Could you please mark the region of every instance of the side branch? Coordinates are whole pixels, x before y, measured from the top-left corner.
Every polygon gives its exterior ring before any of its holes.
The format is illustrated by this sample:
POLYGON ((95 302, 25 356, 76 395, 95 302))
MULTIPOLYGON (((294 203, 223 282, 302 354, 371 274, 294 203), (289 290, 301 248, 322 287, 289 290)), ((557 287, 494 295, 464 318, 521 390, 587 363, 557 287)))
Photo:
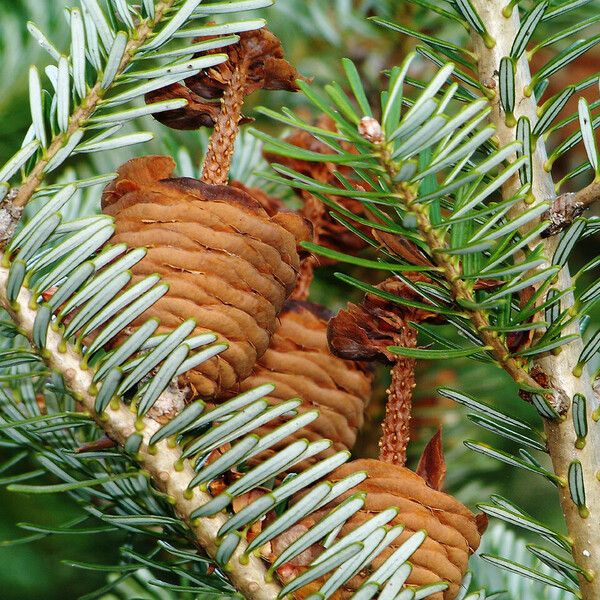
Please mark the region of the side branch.
MULTIPOLYGON (((83 99, 75 112, 71 115, 67 129, 64 133, 56 134, 18 190, 12 204, 17 207, 24 207, 35 192, 44 179, 46 168, 53 157, 67 144, 69 139, 80 127, 84 126, 87 121, 94 113, 105 92, 102 86, 102 73, 98 80, 83 99)), ((174 5, 176 0, 164 0, 156 5, 154 18, 142 20, 138 25, 127 45, 115 75, 122 74, 131 61, 135 54, 146 42, 167 11, 174 5)))
POLYGON ((600 200, 600 181, 594 181, 586 187, 579 191, 574 193, 566 193, 558 196, 548 211, 543 216, 544 219, 548 219, 551 223, 549 227, 543 232, 542 237, 549 237, 558 234, 564 230, 587 209, 591 207, 594 203, 600 200))
POLYGON ((574 203, 581 205, 585 209, 590 207, 596 202, 600 200, 600 181, 595 181, 589 185, 578 192, 575 192, 574 203))
MULTIPOLYGON (((475 304, 475 299, 471 290, 462 279, 460 270, 453 258, 445 252, 444 241, 437 235, 432 227, 428 212, 428 208, 418 203, 415 192, 398 183, 394 183, 397 173, 397 169, 387 151, 383 150, 381 157, 382 162, 394 190, 399 197, 403 198, 407 209, 415 214, 418 228, 432 253, 436 265, 440 267, 456 301, 467 306, 475 304)), ((509 373, 517 383, 532 389, 536 389, 543 393, 543 389, 510 355, 509 351, 499 338, 492 333, 489 320, 485 312, 474 309, 465 309, 487 348, 492 352, 499 365, 509 373)), ((555 405, 555 409, 560 413, 565 411, 568 404, 559 400, 555 405)))
MULTIPOLYGON (((156 488, 170 497, 176 514, 189 525, 201 550, 214 557, 218 548, 217 533, 228 518, 221 513, 209 518, 191 519, 191 515, 195 510, 209 501, 212 497, 196 488, 189 489, 189 484, 196 473, 189 460, 183 460, 178 446, 172 447, 168 440, 159 441, 150 452, 149 440, 161 426, 158 422, 147 416, 142 419, 143 429, 139 426, 140 419, 121 402, 117 408, 109 406, 104 414, 95 413, 95 397, 91 394, 93 371, 81 369, 81 357, 70 345, 63 351, 63 341, 60 334, 50 329, 47 340, 47 364, 62 375, 68 388, 109 437, 122 446, 132 434, 139 433, 144 437, 138 452, 138 461, 150 475, 156 488)), ((267 583, 265 566, 261 559, 251 555, 247 564, 242 564, 239 559, 247 546, 242 539, 227 566, 228 575, 235 587, 249 600, 276 600, 281 588, 275 583, 267 583)), ((7 299, 6 292, 8 269, 0 266, 0 303, 11 315, 16 323, 31 338, 36 312, 30 308, 31 293, 23 287, 13 307, 7 299)), ((157 402, 166 398, 164 394, 157 402)))

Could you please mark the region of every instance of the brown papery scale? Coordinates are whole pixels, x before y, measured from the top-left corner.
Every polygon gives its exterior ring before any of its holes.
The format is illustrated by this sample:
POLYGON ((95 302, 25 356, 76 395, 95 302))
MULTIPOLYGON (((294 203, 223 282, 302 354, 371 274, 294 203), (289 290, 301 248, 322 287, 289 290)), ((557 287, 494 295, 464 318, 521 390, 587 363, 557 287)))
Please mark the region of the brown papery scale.
MULTIPOLYGON (((171 128, 192 130, 205 126, 214 127, 205 159, 202 176, 204 182, 212 184, 226 184, 240 122, 247 120, 241 115, 245 97, 260 89, 295 91, 299 89, 296 82, 301 76, 292 65, 285 60, 281 42, 265 28, 239 34, 240 40, 235 44, 203 53, 203 55, 227 52, 228 60, 185 80, 183 84, 175 84, 147 94, 146 101, 152 103, 175 98, 185 98, 189 104, 184 108, 155 115, 158 120, 171 128)), ((201 41, 211 38, 197 38, 193 41, 201 41)))
MULTIPOLYGON (((256 458, 258 463, 297 440, 305 438, 312 442, 325 438, 333 441, 330 449, 294 467, 293 471, 298 472, 323 458, 341 450, 350 450, 354 445, 358 431, 363 424, 365 408, 371 396, 372 373, 365 363, 338 358, 332 355, 327 345, 327 324, 330 314, 325 308, 310 302, 289 300, 279 316, 279 324, 267 351, 259 361, 250 377, 242 382, 240 391, 246 391, 266 383, 272 383, 277 386, 267 399, 271 404, 276 405, 292 398, 300 398, 303 402, 297 410, 301 413, 318 408, 319 417, 256 458)), ((282 417, 259 428, 255 433, 263 437, 290 419, 282 417)))
POLYGON ((160 332, 170 332, 188 318, 195 318, 197 325, 195 334, 211 331, 230 346, 228 350, 198 366, 181 377, 181 383, 190 384, 195 392, 210 400, 236 385, 250 374, 256 362, 265 352, 277 324, 277 316, 293 289, 300 264, 296 243, 309 236, 309 227, 301 216, 274 210, 270 216, 261 203, 241 187, 209 185, 192 178, 173 178, 174 162, 170 157, 150 156, 129 161, 119 169, 117 179, 106 188, 102 198, 102 210, 115 218, 115 233, 110 243, 126 242, 130 247, 147 247, 147 255, 132 268, 134 282, 149 274, 158 273, 170 287, 168 293, 137 319, 123 335, 152 317, 160 319, 160 332))

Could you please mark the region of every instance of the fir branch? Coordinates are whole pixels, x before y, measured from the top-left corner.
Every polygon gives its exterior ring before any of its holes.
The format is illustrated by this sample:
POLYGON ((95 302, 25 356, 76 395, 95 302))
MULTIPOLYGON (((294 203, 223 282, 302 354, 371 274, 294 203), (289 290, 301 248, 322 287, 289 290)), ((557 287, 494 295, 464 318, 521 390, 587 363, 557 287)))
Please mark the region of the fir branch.
MULTIPOLYGON (((474 325, 486 347, 492 351, 499 365, 508 372, 519 385, 544 393, 540 386, 511 355, 505 344, 490 329, 490 322, 486 311, 471 308, 475 303, 473 292, 462 277, 458 262, 445 251, 449 246, 446 240, 433 227, 427 205, 419 203, 416 190, 412 187, 403 182, 397 182, 398 169, 386 146, 382 143, 379 157, 386 172, 389 180, 389 184, 395 195, 403 201, 407 210, 416 216, 417 226, 432 255, 437 266, 441 268, 444 276, 451 290, 453 297, 468 315, 474 325)), ((564 412, 560 405, 556 405, 558 412, 564 412)))
MULTIPOLYGON (((68 145, 69 141, 94 113, 107 91, 104 81, 105 75, 100 71, 97 81, 82 99, 78 108, 73 112, 68 121, 68 125, 65 131, 60 131, 50 140, 47 148, 19 188, 13 202, 14 206, 21 207, 26 205, 38 188, 44 179, 47 167, 53 158, 68 145)), ((112 79, 123 73, 134 57, 136 53, 148 40, 162 20, 166 13, 176 4, 177 0, 163 0, 156 4, 154 17, 141 20, 133 30, 112 79)))
MULTIPOLYGON (((95 398, 90 391, 93 387, 93 371, 81 367, 81 355, 70 345, 66 347, 60 334, 50 329, 44 354, 48 365, 63 375, 66 385, 78 401, 110 438, 123 446, 133 434, 141 434, 143 439, 135 457, 151 477, 156 487, 168 496, 177 515, 188 524, 196 539, 199 548, 214 558, 218 549, 217 532, 227 521, 225 514, 218 514, 212 517, 192 518, 192 513, 212 499, 210 495, 196 487, 190 489, 189 484, 197 474, 190 462, 182 459, 180 447, 165 439, 152 446, 148 443, 150 439, 162 426, 149 415, 140 419, 122 403, 110 407, 101 415, 94 410, 95 398)), ((253 600, 276 600, 281 588, 275 583, 266 581, 266 569, 261 559, 251 555, 247 557, 247 563, 242 564, 239 559, 247 545, 242 539, 228 565, 228 574, 235 587, 247 598, 253 600)), ((6 292, 9 269, 0 266, 0 302, 10 313, 16 324, 31 338, 37 312, 31 308, 31 293, 23 288, 14 304, 9 301, 6 292)), ((170 404, 175 399, 166 392, 156 402, 170 404)))
MULTIPOLYGON (((555 473, 563 483, 559 490, 561 503, 573 545, 574 559, 584 572, 579 578, 583 599, 590 600, 600 598, 600 529, 597 525, 600 520, 600 483, 596 477, 600 456, 600 432, 597 427, 589 431, 584 445, 578 444, 571 407, 561 420, 544 419, 547 441, 555 473), (581 464, 587 511, 582 511, 575 501, 569 482, 569 471, 572 464, 581 464)), ((473 6, 486 25, 489 34, 495 43, 492 47, 476 33, 472 34, 477 57, 479 80, 488 88, 495 90, 501 59, 509 54, 520 27, 519 11, 515 9, 508 17, 503 15, 503 1, 473 0, 473 6)), ((586 414, 589 423, 599 401, 594 395, 589 377, 585 370, 579 378, 572 373, 582 349, 582 343, 579 339, 562 348, 560 354, 545 354, 535 359, 535 366, 543 372, 555 394, 570 405, 577 393, 587 399, 586 414)), ((526 95, 526 90, 531 89, 531 76, 527 60, 523 55, 515 66, 515 118, 526 117, 533 127, 537 121, 536 106, 534 95, 526 95)), ((532 153, 532 182, 531 195, 538 200, 554 199, 554 187, 551 175, 543 168, 546 161, 546 150, 543 139, 539 139, 532 153)), ((491 119, 496 126, 497 136, 502 146, 516 140, 516 128, 506 124, 498 94, 492 101, 491 119)), ((568 267, 564 266, 558 274, 554 288, 559 292, 570 289, 572 282, 568 267)), ((559 241, 553 236, 543 241, 543 253, 549 263, 554 255, 559 241)), ((519 184, 516 176, 503 185, 504 198, 512 196, 519 184)), ((563 333, 578 334, 579 323, 575 320, 563 333)), ((575 303, 571 293, 564 297, 563 310, 575 303)), ((519 203, 512 211, 514 215, 525 211, 525 206, 519 203)))
POLYGON ((600 181, 596 180, 584 188, 574 193, 573 204, 583 207, 584 209, 592 206, 596 202, 600 200, 600 181))

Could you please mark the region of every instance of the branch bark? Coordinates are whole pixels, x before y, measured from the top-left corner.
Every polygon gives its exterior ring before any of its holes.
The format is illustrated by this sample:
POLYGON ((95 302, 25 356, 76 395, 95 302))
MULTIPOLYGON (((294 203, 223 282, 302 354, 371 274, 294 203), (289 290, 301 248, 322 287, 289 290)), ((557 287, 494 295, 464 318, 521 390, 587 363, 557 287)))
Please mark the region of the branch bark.
MULTIPOLYGON (((600 464, 600 430, 591 417, 600 403, 593 391, 589 375, 586 371, 578 378, 572 373, 582 349, 580 340, 563 347, 559 355, 548 354, 536 360, 536 366, 546 374, 550 385, 558 398, 570 406, 576 393, 586 397, 586 414, 589 430, 585 444, 576 444, 577 440, 571 408, 557 421, 545 420, 544 424, 548 447, 555 472, 564 483, 559 489, 560 500, 569 533, 573 543, 573 557, 585 573, 579 576, 583 600, 597 600, 600 595, 600 482, 597 477, 600 464), (582 465, 587 511, 581 511, 571 498, 568 480, 569 466, 578 462, 582 465)), ((520 25, 518 9, 514 9, 511 16, 505 17, 502 12, 506 3, 498 0, 472 0, 472 4, 482 20, 495 44, 490 48, 477 33, 473 36, 474 48, 478 61, 479 79, 484 86, 496 92, 492 105, 491 118, 497 129, 497 136, 501 145, 509 144, 516 139, 516 127, 506 123, 497 91, 500 60, 509 54, 520 25)), ((524 92, 531 82, 529 65, 524 55, 517 63, 515 81, 515 119, 525 115, 534 127, 537 119, 535 98, 524 92)), ((544 141, 540 138, 533 149, 532 164, 533 179, 531 193, 536 200, 555 200, 554 185, 551 175, 543 169, 547 156, 544 141)), ((566 265, 558 275, 555 289, 562 290, 570 288, 572 283, 569 270, 566 265)), ((554 236, 543 240, 545 256, 549 262, 554 254, 558 241, 554 236)), ((517 174, 503 186, 503 195, 510 198, 520 186, 517 174)), ((575 300, 570 294, 563 302, 562 309, 566 311, 575 300)), ((578 333, 578 324, 574 322, 565 334, 578 333)), ((514 211, 521 212, 525 206, 517 206, 514 211)))
MULTIPOLYGON (((48 334, 46 360, 47 364, 62 375, 68 388, 110 438, 122 446, 132 434, 139 433, 144 437, 138 453, 140 465, 150 474, 156 488, 168 495, 178 516, 187 523, 194 534, 199 548, 214 558, 217 550, 217 533, 227 519, 225 515, 220 513, 210 518, 191 519, 191 514, 212 497, 196 488, 188 489, 189 484, 196 473, 189 460, 182 460, 179 446, 172 447, 168 440, 161 441, 149 452, 149 440, 162 425, 148 416, 142 419, 143 429, 139 427, 137 416, 121 403, 118 408, 109 407, 102 416, 94 411, 95 398, 91 394, 93 371, 81 368, 81 356, 69 345, 65 351, 60 350, 63 343, 61 335, 50 329, 48 334)), ((280 591, 279 584, 267 582, 265 565, 260 558, 251 555, 243 565, 239 559, 246 546, 242 539, 236 551, 227 566, 227 572, 236 589, 249 600, 276 600, 280 591)), ((6 296, 8 269, 0 266, 0 304, 11 314, 17 325, 31 337, 36 311, 30 308, 31 294, 23 287, 15 304, 11 305, 6 296)))
POLYGON ((549 237, 558 234, 564 230, 578 217, 587 209, 600 199, 600 181, 595 181, 576 193, 566 193, 557 197, 548 211, 543 216, 544 219, 548 219, 551 223, 549 227, 543 232, 542 237, 549 237))

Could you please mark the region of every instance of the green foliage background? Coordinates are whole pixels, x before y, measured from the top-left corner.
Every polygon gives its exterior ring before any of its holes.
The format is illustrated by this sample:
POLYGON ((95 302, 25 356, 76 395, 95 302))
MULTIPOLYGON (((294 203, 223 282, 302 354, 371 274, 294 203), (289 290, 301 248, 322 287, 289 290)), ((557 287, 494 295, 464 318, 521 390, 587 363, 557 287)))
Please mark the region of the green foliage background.
MULTIPOLYGON (((282 40, 288 56, 301 72, 322 84, 336 78, 340 71, 339 59, 347 55, 359 65, 367 87, 374 91, 380 87, 382 70, 400 61, 410 42, 366 22, 362 17, 376 7, 377 14, 399 20, 423 18, 419 11, 408 11, 401 1, 280 0, 266 15, 271 28, 282 40)), ((79 560, 109 564, 117 558, 117 547, 126 541, 123 533, 82 536, 46 536, 29 543, 3 548, 2 541, 27 536, 17 523, 56 524, 77 516, 78 507, 65 496, 30 497, 12 494, 0 488, 0 596, 3 600, 72 599, 101 586, 105 575, 72 569, 64 561, 79 560)), ((0 165, 16 150, 26 132, 30 119, 27 96, 27 66, 32 63, 44 66, 49 60, 26 31, 26 22, 31 19, 60 47, 61 40, 66 40, 66 23, 62 13, 62 3, 49 0, 0 0, 0 80, 3 84, 0 100, 0 165)), ((471 505, 488 497, 490 493, 498 493, 517 500, 523 508, 561 528, 559 508, 552 489, 541 480, 469 452, 461 442, 474 437, 485 442, 486 436, 466 419, 463 411, 457 407, 438 407, 432 410, 445 421, 445 447, 449 464, 448 489, 471 505)), ((521 419, 535 421, 534 410, 518 400, 512 381, 495 369, 464 360, 419 368, 417 399, 431 398, 435 384, 451 382, 453 387, 472 393, 482 401, 495 405, 521 419)), ((371 419, 358 445, 361 455, 375 455, 377 450, 378 422, 382 412, 386 377, 382 373, 382 380, 370 410, 371 419)), ((334 309, 347 300, 348 290, 332 278, 329 270, 318 274, 312 297, 334 309)), ((159 140, 168 138, 173 147, 182 144, 189 148, 193 157, 199 161, 201 144, 196 134, 174 134, 161 129, 148 119, 144 125, 157 131, 159 140)), ((298 107, 302 97, 277 93, 257 98, 253 101, 279 108, 282 103, 298 107)), ((101 166, 107 170, 117 167, 115 153, 92 157, 90 166, 76 165, 91 171, 101 166)), ((431 431, 426 426, 412 446, 412 459, 416 457, 431 431)), ((160 142, 156 141, 131 151, 136 153, 165 151, 160 142)), ((427 410, 416 408, 422 418, 432 417, 427 410)), ((273 128, 273 123, 258 121, 258 127, 273 128)), ((122 152, 117 160, 128 158, 122 152)))

